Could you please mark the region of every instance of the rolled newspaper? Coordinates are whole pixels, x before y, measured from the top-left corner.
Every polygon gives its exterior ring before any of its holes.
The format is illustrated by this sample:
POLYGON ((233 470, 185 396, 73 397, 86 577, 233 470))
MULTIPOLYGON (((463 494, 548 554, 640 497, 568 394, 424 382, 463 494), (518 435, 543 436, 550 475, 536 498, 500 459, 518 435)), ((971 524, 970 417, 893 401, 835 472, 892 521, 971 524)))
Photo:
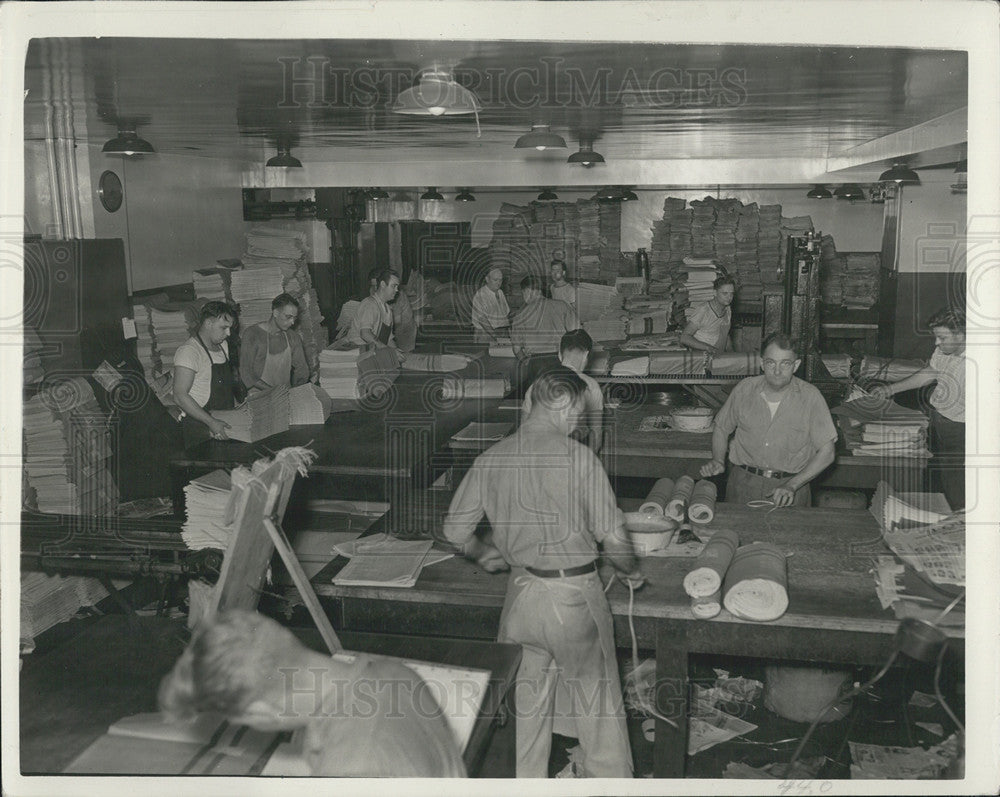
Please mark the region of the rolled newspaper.
POLYGON ((721 592, 717 591, 707 596, 691 599, 691 609, 693 614, 700 619, 708 619, 717 615, 720 613, 722 603, 721 592))
POLYGON ((717 488, 714 482, 705 479, 697 481, 693 489, 688 508, 688 516, 691 522, 698 524, 708 524, 714 519, 714 511, 717 494, 717 488))
POLYGON ((675 482, 673 494, 665 510, 666 515, 680 522, 684 520, 686 510, 690 499, 694 489, 694 480, 689 476, 685 475, 675 482))
POLYGON ((450 376, 445 378, 442 390, 442 399, 496 398, 503 398, 510 389, 506 380, 501 378, 475 379, 464 379, 454 376, 450 376))
POLYGON ((658 515, 664 515, 667 507, 674 492, 674 481, 668 477, 664 477, 657 480, 647 497, 644 503, 639 507, 639 512, 643 514, 658 515))
POLYGON ((783 615, 788 606, 786 557, 784 553, 772 544, 758 542, 739 548, 733 557, 725 577, 723 588, 723 601, 725 608, 737 618, 764 622, 774 620, 783 615))
POLYGON ((715 533, 695 560, 693 567, 683 580, 683 586, 687 594, 693 598, 707 597, 720 590, 728 568, 739 545, 738 533, 731 530, 720 530, 715 533))

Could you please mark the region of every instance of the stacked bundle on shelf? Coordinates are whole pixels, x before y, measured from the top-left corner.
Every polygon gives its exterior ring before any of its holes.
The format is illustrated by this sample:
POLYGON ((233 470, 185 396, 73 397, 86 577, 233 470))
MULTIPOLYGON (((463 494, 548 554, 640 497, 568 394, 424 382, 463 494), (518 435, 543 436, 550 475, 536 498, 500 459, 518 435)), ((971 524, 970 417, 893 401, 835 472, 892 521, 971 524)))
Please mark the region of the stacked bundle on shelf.
POLYGON ((758 266, 761 273, 761 279, 764 285, 775 285, 780 284, 778 273, 784 262, 784 252, 782 248, 781 227, 781 205, 764 205, 759 208, 758 249, 758 266))
POLYGON ((159 361, 161 371, 166 372, 171 370, 173 366, 173 358, 178 347, 190 337, 188 316, 184 309, 169 310, 150 307, 149 312, 151 333, 156 355, 154 362, 159 361))
POLYGON ((910 457, 926 458, 930 456, 927 447, 927 431, 930 421, 922 412, 905 408, 897 404, 870 397, 862 397, 845 403, 830 411, 839 418, 846 445, 852 454, 865 456, 910 457))
POLYGON ((357 361, 362 352, 360 348, 350 349, 341 349, 327 348, 319 353, 319 385, 332 399, 357 399, 361 398, 358 386, 358 374, 357 361))
POLYGON ((230 428, 225 431, 229 438, 251 443, 288 430, 290 415, 289 387, 285 386, 278 386, 265 391, 250 394, 245 402, 236 409, 227 411, 212 411, 215 417, 228 423, 230 428))
POLYGON ((706 200, 695 200, 690 203, 692 210, 691 236, 692 240, 692 256, 696 258, 712 258, 715 254, 713 231, 716 215, 715 207, 709 196, 706 200))
POLYGON ((271 303, 274 298, 283 292, 283 283, 281 267, 276 266, 262 266, 235 271, 231 276, 231 292, 233 301, 240 306, 240 325, 244 328, 267 320, 271 314, 271 303))
POLYGON ((740 218, 738 210, 741 205, 738 200, 725 200, 716 203, 716 215, 713 230, 714 256, 717 261, 729 271, 733 270, 736 258, 736 229, 740 218))
POLYGON ((43 380, 45 374, 40 355, 44 348, 42 342, 35 331, 29 327, 25 327, 23 331, 23 385, 34 385, 43 380))
POLYGON ((230 270, 221 268, 211 267, 192 271, 192 282, 196 298, 211 300, 229 301, 228 293, 230 270))
POLYGON ((144 304, 133 304, 133 313, 137 334, 136 342, 138 359, 144 370, 146 379, 149 380, 162 371, 162 366, 155 348, 150 317, 149 307, 144 304))
POLYGON ((661 334, 666 332, 672 312, 673 302, 671 298, 654 297, 647 294, 626 297, 624 307, 627 314, 627 330, 629 335, 640 335, 661 334))
POLYGON ((70 479, 69 450, 63 425, 54 414, 41 394, 37 394, 23 403, 24 467, 28 486, 34 495, 26 501, 28 505, 43 513, 79 514, 79 501, 76 486, 70 479))
POLYGON ((735 241, 734 274, 738 282, 739 302, 742 308, 761 306, 763 300, 762 283, 757 251, 760 216, 756 203, 740 206, 737 211, 737 222, 734 235, 735 241))
POLYGON ((108 465, 112 455, 110 431, 107 416, 100 406, 88 382, 82 378, 77 378, 72 381, 77 389, 73 392, 74 398, 78 395, 80 400, 62 404, 61 418, 65 426, 70 455, 71 478, 76 485, 81 514, 88 516, 104 516, 116 514, 119 501, 118 489, 108 465))
POLYGON ((615 311, 619 316, 622 305, 622 297, 618 295, 614 287, 581 281, 577 287, 577 316, 580 322, 592 321, 604 316, 610 311, 615 311))
POLYGON ((227 549, 233 526, 226 522, 226 511, 232 487, 230 475, 225 471, 220 469, 192 480, 184 489, 186 518, 181 530, 182 539, 189 549, 196 550, 207 548, 227 549))
POLYGON ((843 306, 849 309, 867 309, 871 307, 879 300, 879 282, 880 258, 877 253, 852 253, 844 256, 843 299, 843 306))
POLYGON ((577 207, 580 232, 578 246, 577 271, 577 279, 583 281, 596 282, 601 279, 601 258, 600 211, 597 202, 586 200, 577 200, 577 207))
POLYGON ((621 202, 598 202, 598 213, 600 246, 599 250, 600 266, 600 281, 612 285, 621 272, 621 202))
POLYGON ((61 622, 71 619, 83 606, 93 606, 108 596, 108 592, 96 578, 80 576, 61 576, 23 570, 21 577, 20 602, 20 641, 22 646, 32 650, 34 638, 61 622))

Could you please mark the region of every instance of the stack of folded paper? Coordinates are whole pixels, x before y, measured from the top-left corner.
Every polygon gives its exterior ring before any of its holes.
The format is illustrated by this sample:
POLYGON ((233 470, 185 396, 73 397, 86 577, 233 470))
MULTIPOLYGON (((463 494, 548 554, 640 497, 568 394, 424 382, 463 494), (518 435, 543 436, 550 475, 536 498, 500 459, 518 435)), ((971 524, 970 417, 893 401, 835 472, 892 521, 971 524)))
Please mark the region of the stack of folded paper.
POLYGON ((206 548, 227 549, 233 526, 226 522, 226 510, 229 500, 232 485, 230 475, 225 471, 220 469, 192 480, 184 489, 186 519, 181 531, 181 536, 188 548, 195 550, 206 548))
POLYGON ((289 426, 290 414, 289 388, 285 386, 278 386, 265 391, 251 394, 244 403, 234 410, 224 411, 213 411, 213 416, 229 424, 226 434, 231 439, 247 442, 254 442, 287 430, 289 426))

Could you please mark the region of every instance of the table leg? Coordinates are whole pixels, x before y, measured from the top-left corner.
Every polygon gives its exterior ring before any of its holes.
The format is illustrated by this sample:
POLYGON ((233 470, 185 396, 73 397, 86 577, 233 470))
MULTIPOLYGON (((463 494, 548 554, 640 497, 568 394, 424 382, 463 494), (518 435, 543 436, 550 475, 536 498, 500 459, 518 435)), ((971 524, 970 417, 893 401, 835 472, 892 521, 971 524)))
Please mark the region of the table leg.
POLYGON ((655 706, 658 714, 676 723, 677 728, 660 718, 656 718, 653 757, 653 773, 655 778, 683 778, 687 745, 688 685, 688 650, 683 631, 670 627, 668 623, 659 623, 657 627, 655 652, 656 674, 655 706))

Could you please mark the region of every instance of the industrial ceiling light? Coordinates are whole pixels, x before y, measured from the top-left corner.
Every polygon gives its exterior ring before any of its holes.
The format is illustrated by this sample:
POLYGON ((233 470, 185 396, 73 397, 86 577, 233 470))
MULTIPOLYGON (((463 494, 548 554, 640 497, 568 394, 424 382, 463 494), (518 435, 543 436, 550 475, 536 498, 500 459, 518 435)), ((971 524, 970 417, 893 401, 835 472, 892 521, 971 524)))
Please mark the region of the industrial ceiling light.
POLYGON ((623 187, 620 189, 621 195, 621 201, 634 201, 638 200, 638 196, 632 189, 623 187))
POLYGON ((589 168, 598 163, 605 163, 604 157, 593 150, 593 140, 587 140, 581 139, 580 144, 580 149, 568 157, 567 163, 574 164, 579 164, 585 168, 589 168))
POLYGON ((846 200, 857 200, 866 198, 864 192, 857 184, 849 184, 840 186, 834 190, 834 195, 837 199, 846 200))
POLYGON ((156 153, 151 144, 137 135, 136 130, 132 129, 119 129, 118 134, 104 144, 102 149, 102 153, 128 155, 156 153))
POLYGON ((482 107, 480 102, 473 93, 455 81, 451 71, 433 69, 424 73, 418 78, 419 82, 399 94, 392 108, 394 112, 403 114, 436 116, 449 115, 478 114, 482 107))
POLYGON ((270 158, 266 163, 266 167, 302 168, 301 162, 290 154, 290 145, 288 141, 280 138, 277 143, 277 156, 270 158))
POLYGON ((425 193, 421 195, 420 200, 444 201, 444 197, 441 193, 436 190, 436 187, 430 187, 425 193))
POLYGON ((539 201, 552 201, 558 199, 558 195, 550 188, 544 188, 542 192, 538 194, 537 199, 539 201))
POLYGON ((460 202, 472 202, 476 201, 474 196, 469 189, 460 189, 460 193, 455 196, 455 201, 460 202))
POLYGON ((918 184, 921 182, 918 174, 907 166, 905 162, 901 161, 899 162, 894 162, 892 168, 883 172, 879 178, 879 182, 894 182, 898 185, 903 183, 918 184))
POLYGON ((530 132, 525 134, 518 138, 514 148, 534 148, 539 151, 543 151, 547 149, 562 148, 566 148, 566 143, 564 139, 557 134, 551 132, 549 124, 533 124, 530 132))
POLYGON ((807 193, 807 198, 814 199, 829 199, 833 196, 826 186, 821 184, 814 185, 813 189, 807 193))
POLYGON ((595 194, 594 199, 604 202, 618 202, 622 201, 623 195, 621 189, 617 187, 604 187, 595 194))
POLYGON ((963 159, 957 163, 954 172, 957 181, 950 186, 951 193, 956 194, 963 194, 967 193, 967 160, 963 159))
POLYGON ((388 192, 383 189, 378 187, 371 189, 367 192, 368 198, 373 200, 386 199, 390 196, 388 192))

